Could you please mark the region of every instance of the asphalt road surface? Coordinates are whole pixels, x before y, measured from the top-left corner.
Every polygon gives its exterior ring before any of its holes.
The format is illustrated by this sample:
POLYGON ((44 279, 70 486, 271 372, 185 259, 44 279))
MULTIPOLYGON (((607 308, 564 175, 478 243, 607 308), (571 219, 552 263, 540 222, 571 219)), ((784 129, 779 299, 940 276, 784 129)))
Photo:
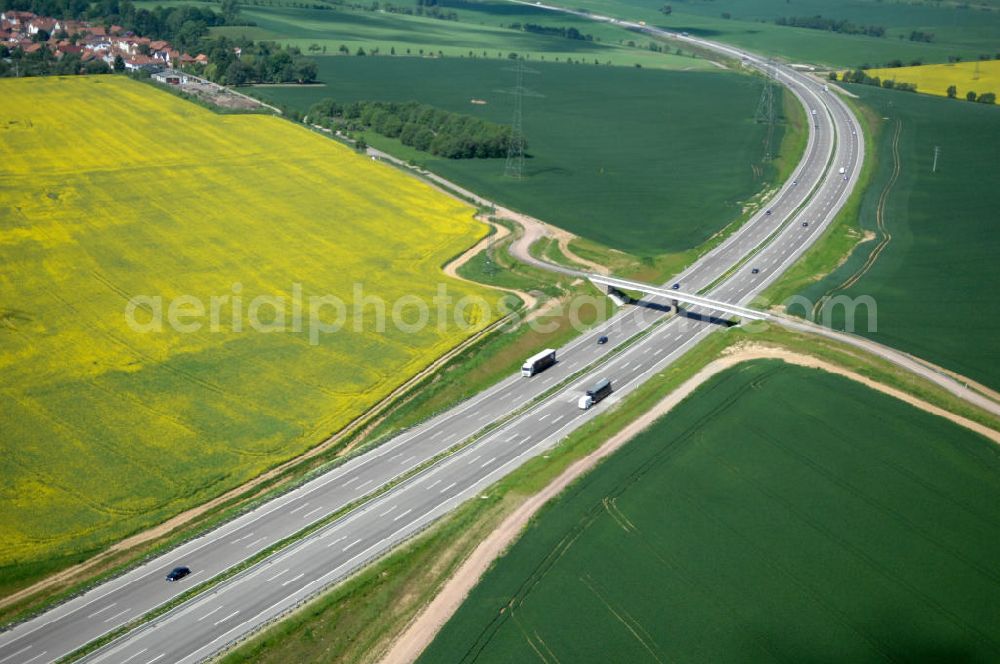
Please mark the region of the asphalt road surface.
MULTIPOLYGON (((88 656, 88 662, 193 662, 205 659, 382 554, 529 459, 546 451, 571 431, 608 408, 719 327, 695 318, 663 313, 663 307, 627 307, 603 326, 558 350, 558 364, 532 378, 511 377, 470 400, 197 539, 5 633, 0 634, 0 664, 53 661, 165 603, 193 585, 202 582, 410 472, 500 420, 508 420, 457 453, 444 458, 316 532, 88 656), (613 381, 615 394, 588 410, 580 410, 575 402, 588 386, 605 376, 613 381), (181 581, 168 584, 163 577, 178 564, 188 565, 194 573, 181 581), (532 401, 588 367, 592 368, 536 403, 532 401), (623 348, 618 345, 645 329, 649 334, 623 348), (595 338, 605 333, 612 341, 597 346, 595 338)), ((864 152, 860 129, 844 103, 812 78, 781 68, 778 76, 810 110, 811 132, 803 161, 770 204, 771 215, 762 212, 676 279, 687 293, 708 289, 707 296, 733 303, 747 303, 778 276, 823 232, 854 186, 864 152)), ((701 46, 723 51, 761 66, 763 61, 730 47, 684 37, 701 46)), ((712 316, 712 311, 692 309, 690 314, 712 316)))

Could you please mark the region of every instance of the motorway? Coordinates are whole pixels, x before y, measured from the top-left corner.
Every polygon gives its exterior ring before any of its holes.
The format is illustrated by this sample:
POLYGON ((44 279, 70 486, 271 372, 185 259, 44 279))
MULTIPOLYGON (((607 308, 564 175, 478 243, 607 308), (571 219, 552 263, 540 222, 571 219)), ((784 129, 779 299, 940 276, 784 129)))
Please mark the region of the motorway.
MULTIPOLYGON (((197 583, 204 581, 395 480, 393 488, 297 542, 86 657, 89 662, 193 662, 205 659, 381 555, 529 459, 545 452, 577 427, 604 411, 718 328, 698 320, 643 307, 626 307, 603 326, 560 349, 558 364, 531 379, 512 376, 479 395, 218 528, 5 633, 0 634, 0 664, 53 661, 161 605, 197 583), (577 409, 576 400, 587 386, 602 377, 612 378, 616 393, 587 412, 577 409), (495 427, 470 445, 398 483, 398 479, 489 426, 495 427), (191 567, 193 574, 179 583, 164 582, 165 573, 178 563, 191 567), (597 334, 607 334, 612 342, 602 347, 593 343, 597 334), (644 330, 649 332, 629 346, 616 346, 644 330)), ((779 67, 778 75, 808 109, 816 110, 805 155, 792 177, 770 203, 771 214, 760 213, 675 279, 687 292, 700 293, 732 303, 747 303, 784 271, 823 232, 854 186, 864 153, 860 128, 843 102, 807 76, 779 67), (836 172, 844 166, 847 180, 836 172)), ((741 59, 743 52, 697 39, 678 37, 741 59)), ((749 63, 763 68, 765 62, 745 53, 749 63)))

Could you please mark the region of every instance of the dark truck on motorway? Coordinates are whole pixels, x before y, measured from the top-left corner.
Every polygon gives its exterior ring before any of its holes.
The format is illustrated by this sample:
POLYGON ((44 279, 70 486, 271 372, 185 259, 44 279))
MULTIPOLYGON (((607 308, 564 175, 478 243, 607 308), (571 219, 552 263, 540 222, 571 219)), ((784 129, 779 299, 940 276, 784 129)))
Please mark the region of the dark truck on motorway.
POLYGON ((596 383, 581 396, 578 402, 579 408, 584 410, 588 409, 593 405, 599 402, 611 394, 612 390, 611 380, 604 378, 596 383))

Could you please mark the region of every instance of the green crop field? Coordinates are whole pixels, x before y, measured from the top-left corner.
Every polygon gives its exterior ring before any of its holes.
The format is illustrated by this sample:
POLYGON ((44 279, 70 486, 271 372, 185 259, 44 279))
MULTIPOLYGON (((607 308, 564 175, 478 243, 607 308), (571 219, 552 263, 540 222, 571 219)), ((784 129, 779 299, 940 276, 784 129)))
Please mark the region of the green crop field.
MULTIPOLYGON (((651 51, 648 47, 650 39, 608 24, 599 24, 584 18, 564 16, 537 8, 502 1, 458 3, 456 7, 440 6, 439 11, 455 13, 456 21, 383 10, 366 4, 365 8, 331 4, 286 2, 279 0, 268 4, 242 5, 240 16, 254 26, 228 26, 213 28, 213 33, 235 37, 240 36, 295 45, 308 54, 335 54, 345 45, 353 55, 359 48, 370 54, 375 48, 382 54, 464 57, 506 58, 510 52, 516 52, 529 59, 550 61, 571 59, 631 66, 637 64, 648 67, 671 68, 706 68, 709 64, 689 57, 651 51), (576 39, 533 33, 511 28, 512 24, 529 24, 573 28, 593 39, 576 39)), ((193 4, 182 0, 144 0, 136 4, 149 8, 160 5, 193 4)), ((411 12, 418 7, 414 1, 396 6, 411 12)), ((218 7, 217 3, 201 3, 210 8, 218 7)))
POLYGON ((995 569, 1000 550, 1000 483, 1000 448, 950 422, 836 376, 768 361, 751 363, 723 373, 569 489, 532 521, 525 534, 487 573, 419 661, 424 662, 885 662, 989 662, 1000 658, 1000 576, 995 569))
MULTIPOLYGON (((523 180, 504 177, 504 159, 452 160, 428 156, 416 157, 424 166, 478 193, 609 246, 642 256, 689 249, 741 216, 741 205, 774 178, 773 164, 764 164, 766 125, 753 121, 763 83, 757 78, 723 71, 689 72, 531 62, 535 74, 525 75, 525 85, 538 95, 523 98, 523 127, 529 145, 523 180)), ((260 87, 252 92, 268 101, 304 111, 324 96, 338 99, 414 100, 502 123, 510 123, 514 100, 502 91, 515 86, 515 75, 508 64, 489 60, 452 59, 319 57, 322 86, 260 87)), ((394 141, 368 136, 371 144, 407 158, 415 154, 394 141)), ((783 126, 779 121, 772 136, 773 150, 782 142, 783 126)))
POLYGON ((477 307, 441 309, 430 301, 443 285, 454 302, 466 295, 492 298, 491 291, 444 277, 439 267, 483 236, 486 227, 472 219, 473 209, 411 178, 289 122, 260 115, 220 116, 139 82, 111 76, 2 80, 0 86, 0 337, 2 451, 0 458, 0 595, 54 569, 74 563, 114 541, 202 503, 321 442, 496 315, 477 307), (420 328, 414 297, 428 305, 427 325, 420 328), (385 301, 385 326, 379 324, 378 304, 366 297, 385 301))
POLYGON ((648 24, 726 42, 761 53, 774 55, 785 59, 839 67, 855 67, 865 63, 887 63, 898 58, 907 63, 915 59, 931 62, 945 62, 951 55, 973 60, 982 53, 994 57, 1000 48, 996 38, 1000 31, 1000 4, 993 1, 969 3, 926 1, 886 2, 879 0, 854 0, 832 3, 826 0, 682 0, 675 2, 656 0, 582 0, 564 5, 634 20, 645 20, 648 24), (884 38, 775 25, 775 18, 812 17, 816 15, 866 26, 877 25, 887 29, 884 38), (930 43, 909 40, 913 30, 934 34, 930 43), (673 10, 669 17, 658 10, 668 4, 673 10))
MULTIPOLYGON (((861 227, 876 234, 876 240, 860 244, 848 261, 835 272, 801 293, 814 302, 825 294, 872 297, 877 305, 877 329, 869 333, 865 308, 859 308, 854 323, 855 331, 960 373, 995 388, 1000 388, 1000 309, 996 305, 996 294, 1000 286, 1000 228, 996 223, 1000 202, 1000 190, 989 182, 989 173, 995 173, 1000 149, 1000 111, 997 107, 861 86, 850 86, 863 102, 872 106, 885 120, 877 149, 879 161, 875 179, 863 197, 859 220, 861 227), (898 123, 899 175, 884 199, 884 231, 878 228, 879 202, 893 173, 893 141, 898 123), (936 173, 932 172, 935 147, 940 149, 936 173), (880 252, 869 268, 865 266, 876 249, 880 252), (847 288, 839 287, 852 278, 857 280, 847 288)), ((840 329, 845 325, 844 308, 831 307, 832 323, 840 329)))

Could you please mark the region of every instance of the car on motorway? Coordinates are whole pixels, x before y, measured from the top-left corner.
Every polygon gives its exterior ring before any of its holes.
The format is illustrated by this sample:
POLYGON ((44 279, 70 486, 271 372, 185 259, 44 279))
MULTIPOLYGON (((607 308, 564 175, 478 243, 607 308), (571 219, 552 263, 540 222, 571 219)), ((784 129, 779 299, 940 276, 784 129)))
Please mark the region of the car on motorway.
POLYGON ((803 221, 802 223, 802 227, 808 227, 809 223, 807 221, 803 221))
POLYGON ((795 185, 799 184, 798 183, 797 179, 793 179, 793 180, 792 184, 795 185))
POLYGON ((679 283, 674 283, 671 288, 674 290, 678 290, 680 287, 680 283, 678 282, 679 283))
POLYGON ((765 214, 769 216, 770 215, 772 214, 772 210, 771 209, 767 209, 765 214))
POLYGON ((608 337, 603 335, 598 337, 597 342, 598 345, 603 345, 607 343, 608 341, 608 337))
POLYGON ((753 273, 751 274, 758 274, 759 272, 759 268, 752 268, 751 272, 753 273))
POLYGON ((189 575, 191 572, 190 568, 183 566, 178 566, 173 569, 166 577, 167 582, 171 582, 178 581, 189 575))

